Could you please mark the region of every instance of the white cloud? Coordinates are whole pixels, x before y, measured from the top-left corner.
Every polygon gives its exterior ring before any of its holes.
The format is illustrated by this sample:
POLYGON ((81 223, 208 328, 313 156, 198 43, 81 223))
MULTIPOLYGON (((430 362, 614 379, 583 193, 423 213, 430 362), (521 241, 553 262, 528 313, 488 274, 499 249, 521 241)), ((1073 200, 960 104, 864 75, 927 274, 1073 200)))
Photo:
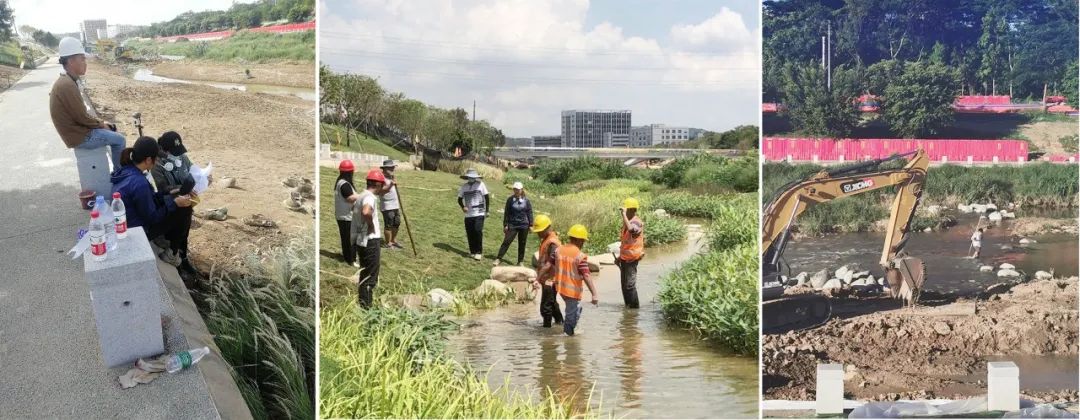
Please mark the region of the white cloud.
MULTIPOLYGON (((671 27, 671 41, 628 35, 626 29, 608 21, 586 26, 589 4, 588 0, 441 0, 423 1, 391 0, 320 0, 320 57, 336 71, 349 71, 377 76, 386 88, 443 107, 462 107, 471 110, 472 100, 478 100, 477 117, 487 119, 511 136, 550 134, 559 132, 559 111, 573 108, 632 108, 634 124, 659 123, 677 124, 723 130, 739 124, 756 123, 759 74, 756 37, 738 14, 726 8, 697 24, 671 27)), ((643 16, 641 24, 649 24, 648 16, 643 16)))
MULTIPOLYGON (((9 5, 14 10, 16 26, 28 25, 43 30, 59 33, 78 32, 79 23, 88 19, 105 19, 111 24, 149 25, 151 23, 170 20, 176 16, 187 11, 225 10, 232 6, 233 0, 187 0, 179 2, 146 1, 130 0, 106 0, 84 1, 58 0, 10 0, 9 5)), ((245 0, 240 3, 249 3, 253 0, 245 0)))

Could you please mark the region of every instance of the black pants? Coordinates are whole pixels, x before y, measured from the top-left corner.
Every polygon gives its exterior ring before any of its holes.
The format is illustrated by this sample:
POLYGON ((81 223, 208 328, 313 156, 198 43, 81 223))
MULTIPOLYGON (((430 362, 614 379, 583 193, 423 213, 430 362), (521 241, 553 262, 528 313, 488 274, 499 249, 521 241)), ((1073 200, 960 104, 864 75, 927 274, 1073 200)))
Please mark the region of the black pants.
POLYGON ((342 253, 345 263, 351 265, 355 260, 356 252, 355 245, 350 241, 351 229, 351 221, 343 220, 338 220, 337 223, 338 224, 342 253))
POLYGON ((553 319, 558 324, 562 324, 563 320, 561 311, 556 300, 556 293, 553 286, 543 285, 540 306, 540 312, 545 327, 550 327, 553 319))
POLYGON ((373 302, 373 289, 377 286, 380 264, 381 238, 368 239, 366 247, 358 247, 357 256, 361 266, 358 289, 359 301, 360 306, 366 309, 371 307, 373 302))
POLYGON ((188 252, 188 241, 190 229, 192 222, 193 207, 178 207, 176 210, 168 214, 164 220, 158 224, 145 227, 148 239, 152 240, 162 235, 170 244, 170 250, 177 251, 182 259, 186 260, 188 252))
POLYGON ((524 260, 527 237, 529 233, 529 228, 512 228, 506 231, 504 238, 498 253, 497 260, 501 260, 504 255, 513 241, 516 233, 518 244, 517 264, 521 264, 524 260))
POLYGON ((637 267, 640 260, 630 262, 624 261, 620 259, 616 259, 616 263, 620 269, 620 277, 621 287, 625 305, 630 308, 639 308, 639 303, 636 286, 637 267))
POLYGON ((470 255, 482 254, 482 245, 484 222, 485 216, 479 216, 475 217, 466 217, 464 220, 470 255))

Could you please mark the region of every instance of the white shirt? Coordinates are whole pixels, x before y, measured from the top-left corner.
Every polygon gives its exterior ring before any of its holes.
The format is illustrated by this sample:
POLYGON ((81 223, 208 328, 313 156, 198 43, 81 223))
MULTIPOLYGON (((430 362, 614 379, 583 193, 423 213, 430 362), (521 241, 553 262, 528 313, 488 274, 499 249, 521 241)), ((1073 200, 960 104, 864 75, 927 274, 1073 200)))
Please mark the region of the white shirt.
POLYGON ((977 231, 976 230, 971 237, 971 241, 973 246, 981 246, 982 232, 977 231))
POLYGON ((484 200, 484 196, 489 194, 485 184, 479 180, 474 183, 465 183, 459 189, 458 198, 461 198, 466 208, 465 217, 471 217, 486 216, 484 200))
POLYGON ((353 237, 356 244, 362 246, 367 246, 368 239, 372 239, 381 238, 382 231, 377 204, 377 200, 375 195, 369 191, 365 190, 360 193, 361 197, 353 203, 353 216, 352 227, 353 237), (368 227, 362 212, 364 206, 369 206, 372 210, 372 217, 374 230, 368 233, 368 227))

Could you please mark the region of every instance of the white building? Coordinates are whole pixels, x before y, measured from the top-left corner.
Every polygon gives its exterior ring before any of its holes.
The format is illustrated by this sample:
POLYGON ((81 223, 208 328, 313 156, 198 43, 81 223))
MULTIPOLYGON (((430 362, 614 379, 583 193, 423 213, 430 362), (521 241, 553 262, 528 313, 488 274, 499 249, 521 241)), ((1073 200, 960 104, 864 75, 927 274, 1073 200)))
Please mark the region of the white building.
POLYGON ((121 24, 117 24, 115 25, 108 25, 107 34, 108 38, 116 38, 120 36, 128 34, 144 28, 144 26, 137 25, 121 24))
POLYGON ((82 40, 85 44, 94 44, 99 38, 99 31, 107 31, 107 22, 104 18, 99 20, 86 20, 80 23, 80 32, 82 40))
POLYGON ((622 147, 624 148, 629 147, 629 134, 617 134, 609 132, 604 132, 603 147, 607 148, 614 147, 622 147))
POLYGON ((605 141, 606 133, 612 133, 616 142, 622 136, 628 136, 631 125, 631 110, 563 110, 561 116, 562 142, 564 147, 581 147, 588 148, 605 147, 605 141))
POLYGON ((655 145, 681 143, 690 139, 690 128, 686 127, 675 127, 662 124, 651 124, 646 126, 632 127, 630 134, 629 143, 630 147, 649 147, 655 145))

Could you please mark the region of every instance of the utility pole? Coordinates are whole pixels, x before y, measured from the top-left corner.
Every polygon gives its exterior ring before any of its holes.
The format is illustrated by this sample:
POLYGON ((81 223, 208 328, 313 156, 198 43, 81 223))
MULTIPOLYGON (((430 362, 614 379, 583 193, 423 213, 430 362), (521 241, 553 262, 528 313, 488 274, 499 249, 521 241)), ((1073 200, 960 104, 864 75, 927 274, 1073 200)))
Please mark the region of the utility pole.
POLYGON ((474 99, 473 104, 472 121, 475 122, 476 120, 476 102, 474 99))
POLYGON ((825 70, 826 64, 826 37, 822 35, 821 40, 821 68, 825 70))
POLYGON ((827 64, 826 62, 827 70, 827 87, 831 92, 831 20, 828 24, 828 30, 827 35, 828 39, 826 44, 827 46, 827 64))

